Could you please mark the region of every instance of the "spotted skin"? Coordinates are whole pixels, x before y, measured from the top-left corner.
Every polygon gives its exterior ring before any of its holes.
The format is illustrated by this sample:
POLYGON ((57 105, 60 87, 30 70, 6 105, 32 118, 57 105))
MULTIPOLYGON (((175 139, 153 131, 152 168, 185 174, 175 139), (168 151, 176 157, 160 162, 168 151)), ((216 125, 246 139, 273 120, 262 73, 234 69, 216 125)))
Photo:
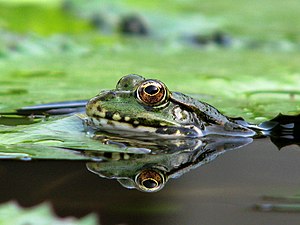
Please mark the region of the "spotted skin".
POLYGON ((89 119, 88 124, 96 130, 100 130, 115 133, 129 133, 134 137, 138 137, 142 133, 146 136, 152 137, 157 136, 169 138, 188 137, 200 137, 212 134, 217 134, 233 136, 251 136, 256 135, 254 131, 246 127, 223 115, 216 109, 210 105, 178 92, 173 92, 169 91, 166 85, 159 80, 151 79, 146 79, 142 76, 131 74, 120 79, 115 89, 102 91, 88 102, 86 106, 86 113, 89 119))

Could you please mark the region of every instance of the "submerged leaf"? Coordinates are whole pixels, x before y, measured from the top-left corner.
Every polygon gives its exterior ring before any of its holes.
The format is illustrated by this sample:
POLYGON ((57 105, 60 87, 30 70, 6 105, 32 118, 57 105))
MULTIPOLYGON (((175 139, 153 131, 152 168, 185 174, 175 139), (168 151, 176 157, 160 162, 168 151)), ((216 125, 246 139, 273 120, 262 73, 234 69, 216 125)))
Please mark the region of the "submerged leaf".
POLYGON ((93 214, 89 215, 81 219, 77 219, 72 217, 60 218, 56 217, 52 211, 51 207, 48 203, 44 203, 34 207, 30 208, 23 208, 14 202, 10 202, 0 205, 0 224, 6 225, 7 224, 22 225, 26 224, 35 225, 94 225, 98 224, 98 218, 93 214))
POLYGON ((56 159, 79 160, 89 160, 94 159, 92 155, 87 154, 88 151, 97 152, 121 152, 142 154, 149 153, 144 149, 120 147, 115 145, 107 145, 93 139, 85 132, 82 120, 75 116, 70 116, 66 117, 59 117, 50 119, 36 124, 8 127, 3 125, 1 129, 0 150, 0 158, 5 159, 21 159, 25 160, 32 159, 56 159))

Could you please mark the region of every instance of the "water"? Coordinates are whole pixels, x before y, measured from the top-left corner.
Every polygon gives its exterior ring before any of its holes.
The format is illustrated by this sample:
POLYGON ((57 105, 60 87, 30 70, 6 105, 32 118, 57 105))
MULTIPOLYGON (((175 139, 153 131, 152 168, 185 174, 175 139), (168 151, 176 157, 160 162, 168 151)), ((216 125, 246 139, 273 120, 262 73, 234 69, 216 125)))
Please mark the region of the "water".
POLYGON ((300 216, 299 211, 290 210, 282 212, 257 210, 256 204, 266 203, 292 203, 281 199, 274 201, 264 198, 264 196, 291 196, 300 194, 300 178, 299 174, 300 156, 300 147, 295 145, 283 148, 279 151, 268 139, 258 139, 245 147, 224 153, 211 162, 186 173, 178 179, 171 179, 161 191, 153 193, 146 193, 135 190, 130 190, 123 187, 115 180, 101 178, 87 170, 85 162, 59 161, 34 161, 28 162, 3 160, 0 162, 1 188, 0 202, 4 202, 14 199, 24 206, 32 206, 45 201, 50 201, 59 216, 75 216, 80 217, 89 213, 94 212, 98 214, 102 225, 123 224, 138 225, 162 224, 167 225, 192 224, 231 224, 299 224, 300 216))

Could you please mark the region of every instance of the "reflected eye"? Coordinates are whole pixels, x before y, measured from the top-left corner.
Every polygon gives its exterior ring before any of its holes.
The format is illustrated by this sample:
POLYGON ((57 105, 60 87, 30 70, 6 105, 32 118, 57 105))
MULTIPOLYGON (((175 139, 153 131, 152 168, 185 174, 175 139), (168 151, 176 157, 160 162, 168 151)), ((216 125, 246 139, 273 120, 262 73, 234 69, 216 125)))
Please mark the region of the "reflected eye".
POLYGON ((138 187, 140 189, 143 191, 148 192, 154 192, 159 190, 164 186, 165 180, 163 174, 155 170, 150 170, 146 169, 148 170, 144 170, 138 174, 137 175, 135 180, 138 187))
POLYGON ((168 98, 169 92, 165 85, 161 82, 156 80, 146 80, 137 88, 136 93, 138 100, 144 104, 152 106, 163 106, 163 104, 167 102, 168 98))

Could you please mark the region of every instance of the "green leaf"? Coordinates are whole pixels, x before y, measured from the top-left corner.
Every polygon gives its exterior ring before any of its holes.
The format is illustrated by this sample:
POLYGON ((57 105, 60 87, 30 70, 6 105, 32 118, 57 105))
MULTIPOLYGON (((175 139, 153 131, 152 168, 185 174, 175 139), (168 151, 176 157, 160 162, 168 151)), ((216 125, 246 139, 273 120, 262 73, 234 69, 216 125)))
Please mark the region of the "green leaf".
POLYGON ((82 20, 78 20, 73 16, 64 12, 60 6, 52 5, 45 5, 29 3, 25 4, 5 4, 0 2, 0 19, 0 26, 8 30, 20 33, 26 33, 31 32, 46 36, 57 33, 66 33, 73 34, 90 31, 91 29, 88 23, 82 20))
POLYGON ((51 207, 48 203, 44 203, 34 207, 28 208, 23 208, 14 202, 10 202, 0 205, 0 225, 5 225, 9 224, 20 225, 26 224, 35 225, 94 225, 98 224, 98 220, 95 214, 91 214, 81 219, 77 219, 72 217, 60 218, 56 217, 52 211, 51 207))
POLYGON ((97 152, 122 152, 142 154, 147 153, 144 149, 129 148, 123 148, 113 145, 108 145, 101 143, 101 141, 92 139, 85 131, 82 120, 76 116, 69 116, 67 117, 61 117, 49 119, 49 120, 29 125, 11 126, 11 127, 0 125, 1 134, 0 145, 0 158, 5 159, 20 159, 24 160, 35 159, 54 159, 77 160, 93 160, 94 158, 93 154, 89 154, 88 151, 97 152))

